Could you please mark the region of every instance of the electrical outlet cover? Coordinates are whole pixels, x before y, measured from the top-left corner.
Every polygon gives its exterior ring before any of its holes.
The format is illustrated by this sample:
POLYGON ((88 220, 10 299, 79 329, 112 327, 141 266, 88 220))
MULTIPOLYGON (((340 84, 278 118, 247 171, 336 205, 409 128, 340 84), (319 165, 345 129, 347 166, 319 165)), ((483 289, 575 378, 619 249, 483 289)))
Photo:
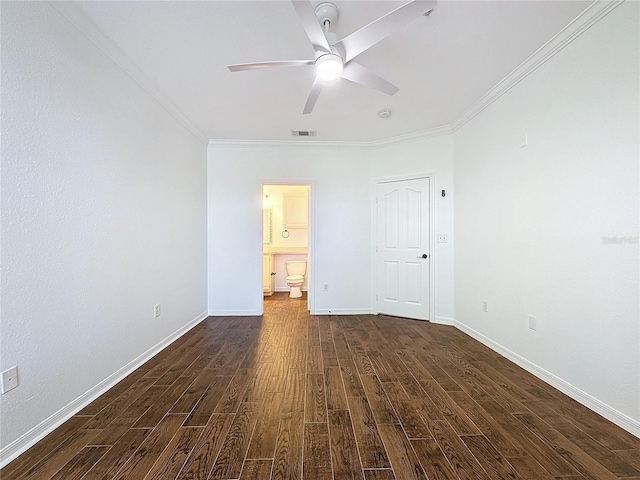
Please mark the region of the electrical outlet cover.
POLYGON ((17 367, 13 367, 1 373, 2 385, 2 392, 3 394, 17 387, 18 385, 18 376, 17 367))

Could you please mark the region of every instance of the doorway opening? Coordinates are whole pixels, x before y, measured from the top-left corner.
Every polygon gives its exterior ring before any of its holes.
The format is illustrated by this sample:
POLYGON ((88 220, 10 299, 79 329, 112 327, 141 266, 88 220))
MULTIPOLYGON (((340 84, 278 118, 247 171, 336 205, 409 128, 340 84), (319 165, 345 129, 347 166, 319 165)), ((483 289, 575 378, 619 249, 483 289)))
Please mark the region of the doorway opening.
POLYGON ((309 311, 311 306, 310 283, 311 272, 310 257, 310 184, 263 184, 262 189, 263 210, 262 225, 262 284, 263 300, 268 301, 276 300, 305 302, 309 311))

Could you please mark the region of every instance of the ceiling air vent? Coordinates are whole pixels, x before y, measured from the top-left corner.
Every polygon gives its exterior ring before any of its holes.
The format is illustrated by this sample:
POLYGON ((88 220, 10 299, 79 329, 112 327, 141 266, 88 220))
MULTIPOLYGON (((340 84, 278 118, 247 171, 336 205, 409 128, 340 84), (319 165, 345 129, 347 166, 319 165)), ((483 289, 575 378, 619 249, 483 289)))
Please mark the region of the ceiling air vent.
POLYGON ((292 136, 297 137, 315 137, 317 133, 317 131, 313 130, 292 130, 291 132, 292 136))

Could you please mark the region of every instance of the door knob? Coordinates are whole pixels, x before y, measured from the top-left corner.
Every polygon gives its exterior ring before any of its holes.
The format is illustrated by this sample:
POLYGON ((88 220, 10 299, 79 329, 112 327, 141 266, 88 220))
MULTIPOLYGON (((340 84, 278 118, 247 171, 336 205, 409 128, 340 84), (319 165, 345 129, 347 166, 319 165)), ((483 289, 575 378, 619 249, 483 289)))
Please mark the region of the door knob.
POLYGON ((420 256, 415 258, 420 258, 424 259, 428 258, 428 254, 423 254, 420 256))

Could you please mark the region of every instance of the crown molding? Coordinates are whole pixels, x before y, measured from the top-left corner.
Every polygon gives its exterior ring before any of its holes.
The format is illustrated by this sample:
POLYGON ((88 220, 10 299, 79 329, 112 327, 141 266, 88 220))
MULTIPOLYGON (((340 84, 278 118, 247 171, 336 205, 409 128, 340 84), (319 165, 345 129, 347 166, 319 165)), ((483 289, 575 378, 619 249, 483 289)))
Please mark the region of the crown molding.
POLYGON ((473 104, 451 123, 452 132, 456 131, 493 103, 546 62, 571 43, 626 0, 596 0, 590 5, 577 17, 547 42, 489 91, 473 104))
POLYGON ((374 148, 379 148, 407 143, 434 137, 446 135, 453 133, 451 126, 449 124, 437 127, 422 131, 396 136, 381 140, 375 141, 368 143, 369 147, 374 148))
POLYGON ((355 150, 369 147, 369 143, 363 142, 320 141, 322 140, 309 141, 305 140, 265 140, 233 139, 211 139, 208 143, 208 147, 219 148, 263 148, 296 149, 305 149, 309 148, 316 149, 321 148, 346 150, 355 150))
POLYGON ((449 124, 427 130, 370 142, 295 141, 263 141, 241 140, 211 140, 208 146, 234 148, 240 147, 247 148, 329 148, 352 149, 371 149, 385 147, 453 133, 501 97, 521 81, 575 40, 626 0, 594 0, 584 11, 552 38, 453 121, 449 124))
POLYGON ((626 0, 596 0, 577 17, 502 80, 467 109, 451 123, 426 130, 369 142, 286 140, 211 139, 174 104, 136 64, 83 12, 71 2, 58 2, 51 0, 48 2, 64 17, 82 33, 133 80, 139 85, 161 105, 182 125, 204 145, 220 148, 317 148, 340 149, 376 149, 444 135, 452 134, 501 97, 521 81, 550 59, 625 1, 626 0))
POLYGON ((287 148, 296 149, 313 148, 315 149, 320 148, 350 150, 374 149, 412 142, 420 140, 454 133, 449 124, 431 129, 414 133, 392 137, 382 140, 367 142, 329 141, 316 140, 312 141, 304 140, 252 140, 230 139, 212 139, 208 142, 210 147, 223 148, 287 148))
POLYGON ((207 145, 209 137, 177 107, 132 60, 117 46, 111 38, 104 34, 94 22, 72 2, 59 2, 50 0, 48 3, 73 25, 80 32, 84 35, 101 51, 109 58, 125 73, 155 100, 185 128, 203 144, 207 145))

